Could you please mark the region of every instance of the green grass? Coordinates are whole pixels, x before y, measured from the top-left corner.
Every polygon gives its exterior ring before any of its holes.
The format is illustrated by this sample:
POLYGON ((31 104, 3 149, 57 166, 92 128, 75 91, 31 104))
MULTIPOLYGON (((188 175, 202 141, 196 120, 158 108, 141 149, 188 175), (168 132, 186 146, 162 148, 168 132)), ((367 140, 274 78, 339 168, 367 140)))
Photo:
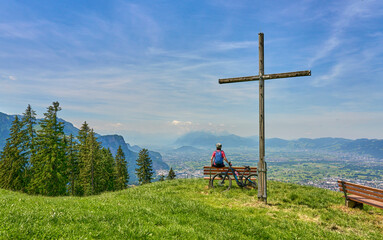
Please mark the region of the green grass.
POLYGON ((256 191, 236 188, 224 193, 216 192, 206 187, 207 182, 201 179, 188 179, 160 182, 128 189, 123 191, 82 198, 74 197, 53 197, 30 196, 0 189, 0 239, 167 239, 382 239, 383 229, 383 210, 365 206, 363 210, 345 208, 342 194, 327 190, 278 182, 269 182, 269 204, 265 205, 257 201, 256 191))

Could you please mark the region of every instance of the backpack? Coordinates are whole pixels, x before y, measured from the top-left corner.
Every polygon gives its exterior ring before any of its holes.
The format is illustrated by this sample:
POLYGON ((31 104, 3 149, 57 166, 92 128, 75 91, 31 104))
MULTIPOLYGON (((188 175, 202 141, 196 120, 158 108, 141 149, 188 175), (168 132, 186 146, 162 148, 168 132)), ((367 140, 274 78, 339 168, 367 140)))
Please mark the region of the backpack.
POLYGON ((215 153, 215 157, 214 164, 223 164, 223 158, 222 151, 216 151, 215 153))

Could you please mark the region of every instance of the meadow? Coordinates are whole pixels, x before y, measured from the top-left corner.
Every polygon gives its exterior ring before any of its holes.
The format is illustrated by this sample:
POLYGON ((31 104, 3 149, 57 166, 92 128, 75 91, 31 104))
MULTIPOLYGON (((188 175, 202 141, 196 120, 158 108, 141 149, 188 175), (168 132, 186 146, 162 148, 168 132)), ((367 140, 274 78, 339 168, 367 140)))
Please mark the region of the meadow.
POLYGON ((111 192, 89 197, 54 197, 32 196, 0 189, 0 239, 381 239, 383 232, 383 210, 365 206, 363 210, 346 208, 341 193, 313 187, 273 181, 269 181, 268 205, 258 202, 256 190, 241 189, 237 187, 223 193, 207 188, 207 182, 201 179, 179 179, 170 181, 157 182, 116 192, 111 192))

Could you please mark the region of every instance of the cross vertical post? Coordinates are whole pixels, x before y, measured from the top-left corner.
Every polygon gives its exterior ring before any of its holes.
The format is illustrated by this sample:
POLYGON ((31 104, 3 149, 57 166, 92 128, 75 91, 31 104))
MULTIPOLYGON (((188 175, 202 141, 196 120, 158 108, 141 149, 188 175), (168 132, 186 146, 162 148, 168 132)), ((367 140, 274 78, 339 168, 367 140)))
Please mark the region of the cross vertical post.
POLYGON ((267 203, 267 187, 266 185, 267 181, 267 177, 266 173, 267 173, 266 165, 264 157, 265 157, 265 128, 264 123, 265 125, 264 104, 264 77, 263 79, 264 73, 264 34, 259 32, 259 151, 258 174, 258 199, 263 202, 267 203))
POLYGON ((270 74, 264 74, 264 34, 259 32, 259 75, 253 76, 241 77, 233 78, 219 79, 219 84, 234 83, 252 81, 259 81, 259 158, 257 170, 258 170, 258 200, 262 201, 267 204, 267 165, 265 161, 265 125, 264 102, 264 80, 295 77, 307 76, 311 76, 311 70, 293 72, 270 74))

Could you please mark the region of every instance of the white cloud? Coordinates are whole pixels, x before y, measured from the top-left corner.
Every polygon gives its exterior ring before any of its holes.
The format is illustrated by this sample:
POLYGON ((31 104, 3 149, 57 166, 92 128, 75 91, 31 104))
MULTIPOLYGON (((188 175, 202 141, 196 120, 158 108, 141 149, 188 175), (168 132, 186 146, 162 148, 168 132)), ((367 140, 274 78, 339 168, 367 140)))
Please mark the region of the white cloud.
POLYGON ((320 46, 314 47, 317 49, 314 55, 309 60, 309 65, 310 67, 314 65, 319 61, 324 59, 327 61, 331 54, 339 47, 346 42, 347 38, 344 34, 348 28, 356 24, 363 19, 367 18, 371 18, 382 14, 381 12, 373 10, 378 6, 374 5, 378 2, 374 1, 356 1, 351 4, 347 5, 347 7, 343 9, 343 5, 338 6, 341 10, 335 15, 337 16, 334 20, 334 24, 330 25, 330 29, 329 38, 320 46))
POLYGON ((122 123, 113 123, 115 124, 111 124, 111 126, 116 128, 120 128, 124 126, 122 123))
POLYGON ((316 54, 310 59, 308 64, 310 68, 311 67, 320 60, 326 58, 334 49, 340 45, 341 41, 338 35, 334 35, 325 41, 325 42, 321 48, 320 46, 320 50, 316 52, 316 54))
POLYGON ((15 38, 32 40, 37 38, 41 33, 39 29, 40 23, 16 22, 12 22, 14 23, 0 23, 0 35, 1 37, 10 38, 15 38))
POLYGON ((324 137, 339 137, 355 139, 358 138, 382 138, 381 132, 383 131, 383 127, 381 123, 383 120, 383 113, 375 112, 350 112, 330 111, 327 110, 323 112, 319 111, 312 114, 291 114, 287 115, 271 114, 266 120, 266 138, 276 137, 288 139, 293 139, 299 137, 315 138, 324 137))
POLYGON ((318 87, 324 86, 328 84, 337 80, 337 78, 341 77, 345 70, 347 64, 345 63, 339 62, 341 63, 338 63, 334 66, 331 69, 327 74, 324 74, 318 77, 314 77, 314 78, 313 82, 312 80, 313 86, 318 87))
POLYGON ((220 51, 230 50, 237 49, 253 48, 258 45, 258 41, 241 41, 237 42, 217 42, 213 44, 213 48, 220 51))
POLYGON ((154 19, 152 14, 150 14, 149 9, 147 9, 140 5, 136 4, 127 4, 127 9, 129 12, 128 16, 130 16, 130 20, 133 26, 138 29, 140 30, 140 32, 144 33, 146 37, 152 41, 152 43, 156 43, 161 35, 161 29, 159 24, 154 19))
POLYGON ((192 125, 192 122, 190 121, 186 121, 182 122, 184 121, 173 120, 171 123, 171 125, 178 126, 188 126, 192 125))
MULTIPOLYGON (((61 24, 56 21, 34 21, 32 25, 15 23, 11 26, 0 24, 0 37, 32 40, 36 45, 24 44, 14 48, 12 43, 0 53, 0 58, 4 60, 1 79, 0 97, 5 106, 17 101, 24 105, 26 101, 38 101, 44 109, 53 100, 59 100, 68 119, 79 118, 79 123, 85 120, 104 119, 94 125, 100 131, 138 131, 146 133, 154 132, 165 135, 199 130, 216 131, 226 130, 247 135, 250 128, 257 134, 257 121, 244 119, 249 116, 257 117, 258 95, 258 86, 257 82, 228 85, 217 85, 218 78, 232 77, 257 74, 257 39, 248 34, 230 35, 219 27, 242 31, 235 21, 217 25, 217 32, 222 30, 226 34, 216 34, 194 25, 199 30, 186 41, 176 37, 184 32, 191 35, 193 29, 180 23, 181 30, 166 22, 168 18, 156 12, 154 5, 120 3, 112 16, 103 16, 96 11, 90 14, 77 13, 75 26, 61 24), (216 111, 218 101, 226 111, 216 111)), ((293 102, 311 91, 321 98, 327 99, 332 94, 336 95, 337 104, 344 106, 345 101, 354 107, 356 102, 360 102, 359 109, 370 105, 360 99, 372 99, 381 100, 382 96, 376 84, 371 84, 373 77, 364 75, 366 71, 373 72, 376 79, 381 79, 381 52, 378 39, 382 37, 383 33, 376 29, 369 35, 376 38, 376 43, 354 44, 359 36, 347 36, 349 29, 356 27, 361 19, 377 14, 366 1, 350 4, 342 0, 341 4, 330 3, 328 8, 314 10, 319 14, 309 23, 318 28, 324 39, 312 50, 304 54, 313 54, 308 61, 313 67, 313 75, 298 90, 290 91, 290 85, 297 86, 294 82, 280 80, 267 82, 266 104, 284 101, 293 102), (351 75, 357 75, 366 79, 363 92, 351 75), (326 24, 315 25, 321 16, 326 24), (327 88, 312 89, 311 82, 315 87, 332 86, 327 88), (355 86, 355 91, 350 91, 350 85, 355 86)), ((284 39, 274 32, 277 28, 270 28, 267 39, 267 72, 276 66, 288 66, 290 62, 278 62, 278 57, 284 55, 274 50, 296 38, 294 31, 280 33, 284 39)), ((313 12, 311 1, 304 0, 305 4, 292 19, 291 25, 313 12)), ((308 32, 302 31, 306 36, 301 48, 305 50, 312 39, 312 28, 308 32)), ((263 12, 282 25, 287 18, 279 19, 273 10, 263 12)), ((313 102, 302 103, 303 109, 313 102)), ((286 16, 291 17, 291 11, 286 11, 286 16)), ((229 2, 218 0, 218 4, 229 2)), ((292 107, 290 112, 299 111, 292 107)), ((293 126, 285 129, 293 131, 293 126)))

